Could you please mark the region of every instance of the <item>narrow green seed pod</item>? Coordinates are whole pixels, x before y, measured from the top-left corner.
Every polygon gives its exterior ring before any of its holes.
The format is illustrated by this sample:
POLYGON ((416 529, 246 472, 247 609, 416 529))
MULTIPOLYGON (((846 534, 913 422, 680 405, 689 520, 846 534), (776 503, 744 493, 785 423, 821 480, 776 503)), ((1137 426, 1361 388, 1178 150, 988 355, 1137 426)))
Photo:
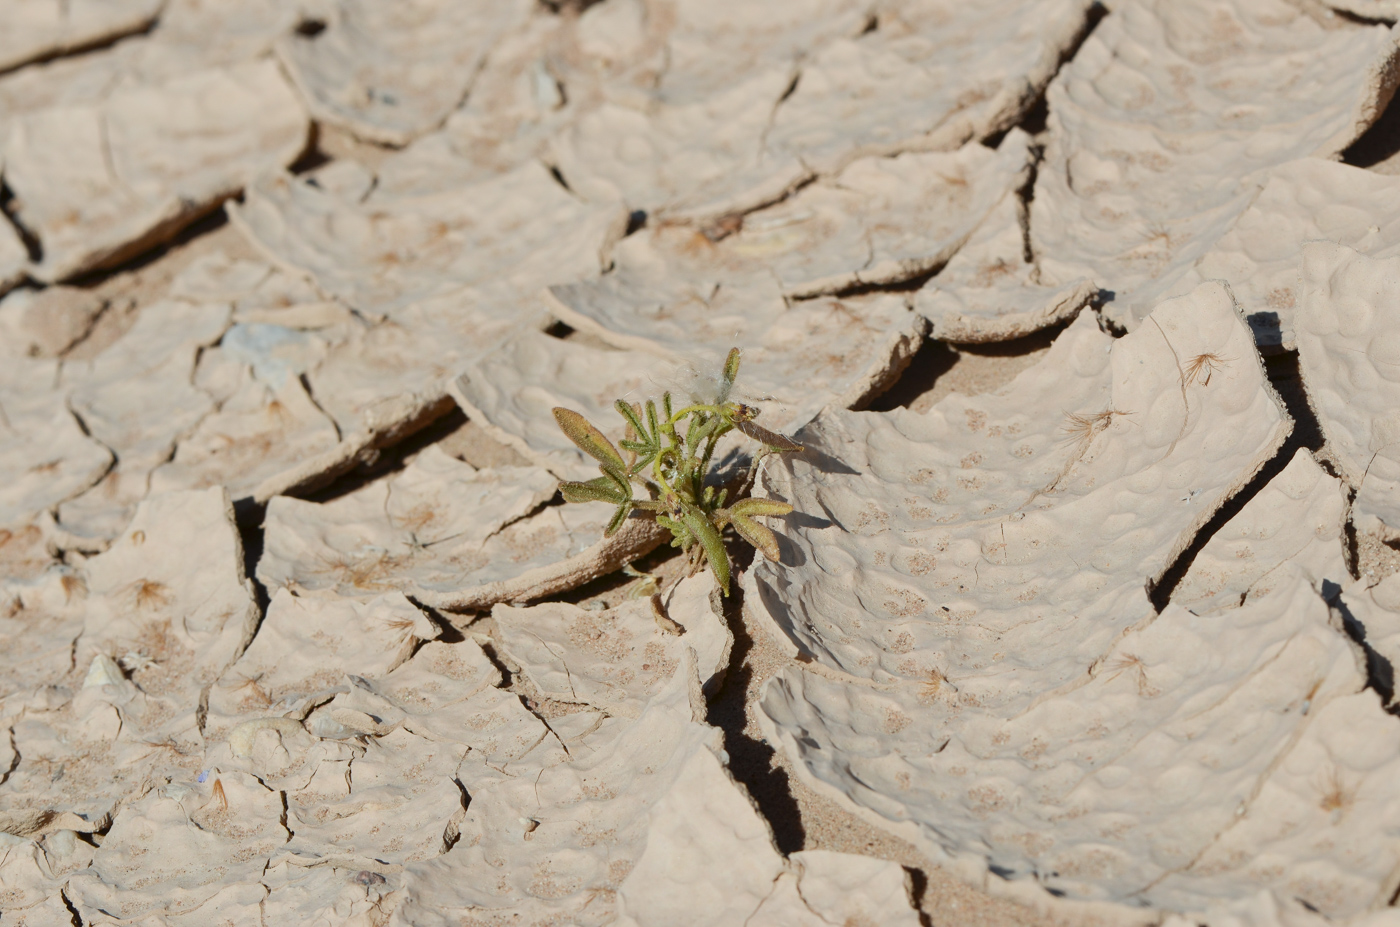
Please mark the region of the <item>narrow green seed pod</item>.
POLYGON ((729 351, 726 359, 723 372, 723 377, 727 385, 732 385, 737 377, 741 358, 739 349, 735 347, 729 351))
POLYGON ((731 509, 730 514, 730 520, 739 535, 764 554, 767 559, 774 562, 779 562, 780 554, 776 538, 772 531, 759 523, 744 515, 736 514, 731 509))
POLYGON ((736 502, 731 508, 731 512, 736 515, 747 516, 778 516, 790 514, 794 509, 790 504, 776 500, 750 497, 736 502))
POLYGON ((566 408, 556 407, 553 411, 558 425, 568 438, 588 455, 605 464, 610 463, 625 471, 626 465, 621 455, 609 439, 582 415, 566 408))

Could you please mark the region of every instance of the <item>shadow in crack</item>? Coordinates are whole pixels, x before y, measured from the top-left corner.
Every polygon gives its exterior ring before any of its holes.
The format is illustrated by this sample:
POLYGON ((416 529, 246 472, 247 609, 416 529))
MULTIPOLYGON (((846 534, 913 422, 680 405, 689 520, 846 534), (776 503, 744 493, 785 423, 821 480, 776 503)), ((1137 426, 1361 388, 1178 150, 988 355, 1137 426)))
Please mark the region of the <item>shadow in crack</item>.
POLYGON ((314 502, 325 503, 342 497, 378 480, 403 470, 412 456, 430 445, 443 440, 467 424, 467 418, 450 399, 431 409, 422 419, 389 443, 367 449, 351 467, 338 473, 328 474, 325 481, 289 492, 288 495, 314 502))
POLYGON ((1400 155, 1400 94, 1395 94, 1377 120, 1355 141, 1342 153, 1343 163, 1362 168, 1373 168, 1400 155))
POLYGON ((1396 713, 1396 708, 1391 705, 1395 692, 1394 668, 1391 662, 1367 643, 1367 633, 1364 625, 1354 614, 1343 599, 1341 586, 1331 580, 1323 580, 1321 594, 1331 609, 1340 617, 1343 630, 1365 653, 1367 665, 1368 686, 1378 694, 1387 710, 1396 713))
MULTIPOLYGON (((767 742, 748 730, 747 702, 757 693, 749 691, 756 686, 755 642, 742 618, 742 592, 736 586, 724 602, 726 620, 734 636, 729 668, 718 695, 709 704, 707 722, 723 730, 724 748, 729 756, 729 768, 734 778, 744 785, 771 827, 780 853, 789 854, 803 849, 806 835, 797 801, 792 791, 788 772, 774 763, 774 750, 767 742)), ((740 567, 736 564, 736 576, 740 567)))
POLYGON ((869 411, 886 412, 900 407, 923 413, 952 392, 971 395, 993 392, 1005 386, 1022 371, 1035 364, 1072 320, 1068 320, 1022 337, 1002 342, 956 345, 936 339, 926 339, 896 383, 864 407, 869 411))
MULTIPOLYGON (((1094 2, 1088 10, 1083 27, 1061 54, 1055 68, 1056 75, 1076 56, 1083 45, 1110 11, 1102 2, 1094 2)), ((1053 78, 1045 84, 1038 97, 1026 108, 1017 126, 1034 136, 1047 130, 1048 112, 1047 90, 1053 78)), ((1010 127, 983 140, 985 145, 993 148, 998 147, 1010 127)))
MULTIPOLYGON (((1307 401, 1296 352, 1284 352, 1263 358, 1266 374, 1295 424, 1293 430, 1274 457, 1265 463, 1251 480, 1223 504, 1195 537, 1192 542, 1148 589, 1153 606, 1159 613, 1168 604, 1176 588, 1205 544, 1276 476, 1285 468, 1300 448, 1305 448, 1315 454, 1322 448, 1324 441, 1320 426, 1307 401)), ((1319 459, 1318 463, 1327 469, 1327 462, 1319 459)))

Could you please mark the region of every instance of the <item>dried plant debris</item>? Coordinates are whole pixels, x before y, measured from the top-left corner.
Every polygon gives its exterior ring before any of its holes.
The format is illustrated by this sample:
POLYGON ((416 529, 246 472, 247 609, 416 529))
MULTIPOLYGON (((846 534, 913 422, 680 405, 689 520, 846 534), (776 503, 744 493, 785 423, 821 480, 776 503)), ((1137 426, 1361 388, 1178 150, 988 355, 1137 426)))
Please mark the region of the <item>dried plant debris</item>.
POLYGON ((1049 89, 1049 141, 1030 208, 1030 240, 1045 284, 1065 285, 1084 275, 1115 294, 1104 310, 1114 322, 1131 330, 1144 320, 1165 289, 1230 229, 1257 194, 1255 173, 1307 155, 1329 157, 1340 153, 1379 116, 1394 85, 1395 39, 1384 26, 1327 30, 1302 10, 1281 0, 1232 0, 1224 4, 1158 0, 1124 6, 1100 24, 1049 89))
POLYGON ((6 10, 6 30, 0 41, 0 71, 7 71, 39 59, 80 50, 144 30, 154 22, 163 5, 163 0, 119 0, 115 2, 66 2, 62 0, 31 0, 8 6, 6 10))
POLYGON ((451 0, 417 0, 387 6, 365 0, 335 0, 322 28, 313 35, 294 33, 282 39, 277 48, 315 117, 347 128, 365 140, 399 146, 436 127, 466 98, 486 56, 497 42, 523 24, 534 5, 526 0, 455 2, 451 0))
POLYGON ((51 107, 20 114, 8 131, 3 152, 4 179, 15 194, 15 213, 42 245, 43 257, 28 272, 49 282, 117 262, 167 238, 235 193, 262 170, 292 163, 306 146, 307 119, 274 62, 263 60, 181 75, 166 81, 119 86, 98 103, 51 107))
POLYGON ((1351 516, 1358 529, 1387 538, 1400 536, 1400 423, 1396 411, 1400 396, 1400 357, 1393 353, 1400 344, 1400 324, 1391 311, 1400 259, 1374 260, 1341 245, 1317 242, 1304 247, 1300 301, 1295 320, 1301 371, 1311 405, 1327 441, 1327 452, 1355 494, 1351 516))
POLYGON ((980 855, 1002 871, 1029 876, 1071 895, 1203 910, 1215 902, 1187 880, 1177 894, 1153 893, 1158 878, 1187 866, 1213 839, 1305 719, 1299 710, 1311 692, 1338 695, 1360 689, 1354 650, 1328 623, 1326 605, 1300 575, 1233 613, 1228 626, 1249 648, 1215 641, 1226 629, 1217 615, 1199 619, 1176 606, 1156 617, 1143 586, 1162 573, 1212 513, 1277 450, 1292 424, 1268 384, 1249 332, 1222 286, 1208 283, 1184 298, 1163 303, 1139 330, 1116 342, 1083 316, 1062 333, 1042 362, 996 396, 949 397, 924 414, 827 413, 800 438, 844 466, 839 471, 796 457, 766 471, 765 486, 800 510, 827 513, 821 525, 788 529, 783 568, 759 564, 748 578, 747 602, 809 660, 776 675, 763 696, 761 721, 807 779, 851 808, 935 854, 980 855), (1194 775, 1180 799, 1156 795, 1147 771, 1170 778, 1176 762, 1143 753, 1141 774, 1121 758, 1174 716, 1181 718, 1181 750, 1201 750, 1232 773, 1194 775), (1282 679, 1267 729, 1220 700, 1252 678, 1270 692, 1264 667, 1282 679), (1191 653, 1222 655, 1219 697, 1206 693, 1191 653), (1258 747, 1232 748, 1232 733, 1212 733, 1206 705, 1230 728, 1242 723, 1261 739, 1258 747), (1188 379, 1191 359, 1203 352, 1235 359, 1210 377, 1188 379), (1300 646, 1282 662, 1278 648, 1304 632, 1315 642, 1300 646), (1125 702, 1107 709, 1108 688, 1125 702))
POLYGON ((566 603, 547 603, 525 608, 498 605, 493 611, 504 651, 517 663, 543 695, 559 701, 589 705, 614 716, 635 718, 684 662, 687 648, 693 653, 702 686, 709 691, 718 687, 733 641, 725 622, 711 610, 710 597, 718 587, 709 572, 687 578, 658 599, 640 597, 597 612, 566 603), (673 624, 662 627, 662 618, 673 624))
POLYGON ((372 193, 362 201, 344 199, 284 173, 267 173, 248 189, 243 205, 228 208, 234 222, 274 263, 308 275, 323 290, 358 310, 378 315, 416 300, 478 284, 515 287, 517 292, 530 292, 543 285, 597 274, 602 266, 604 249, 625 230, 626 213, 619 203, 585 204, 561 187, 541 163, 528 162, 507 174, 468 187, 443 187, 409 196, 372 193))
POLYGON ((1394 256, 1400 249, 1400 228, 1393 217, 1400 206, 1400 185, 1396 178, 1319 158, 1303 158, 1270 170, 1260 192, 1236 223, 1167 291, 1172 295, 1184 293, 1205 279, 1226 279, 1254 329, 1257 343, 1266 350, 1296 348, 1295 321, 1300 301, 1299 276, 1300 253, 1306 241, 1329 240, 1377 258, 1394 256))
POLYGON ((1299 449, 1285 468, 1220 529, 1195 556, 1188 571, 1172 593, 1172 601, 1199 614, 1239 605, 1288 581, 1291 571, 1283 568, 1285 564, 1302 572, 1319 590, 1325 581, 1340 585, 1349 581, 1344 551, 1347 498, 1340 481, 1322 470, 1306 449, 1299 449))

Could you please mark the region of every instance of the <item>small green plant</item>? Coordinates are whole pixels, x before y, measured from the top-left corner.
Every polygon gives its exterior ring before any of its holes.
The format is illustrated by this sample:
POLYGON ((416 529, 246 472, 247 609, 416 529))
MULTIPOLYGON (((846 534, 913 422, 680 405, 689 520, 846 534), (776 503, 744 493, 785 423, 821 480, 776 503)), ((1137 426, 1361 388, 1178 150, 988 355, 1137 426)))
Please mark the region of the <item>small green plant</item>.
POLYGON ((620 449, 580 413, 561 407, 553 410, 561 431, 578 447, 598 462, 602 476, 585 482, 562 482, 560 489, 567 502, 606 502, 617 507, 605 533, 611 537, 634 510, 650 511, 673 535, 672 545, 695 556, 702 551, 726 596, 731 572, 722 534, 727 526, 773 561, 779 560, 778 544, 772 531, 754 519, 791 513, 790 504, 768 499, 739 498, 726 508, 730 490, 708 482, 713 455, 720 439, 734 429, 762 445, 733 496, 744 496, 761 461, 768 454, 803 450, 800 444, 755 424, 758 408, 728 400, 740 365, 740 351, 734 347, 727 356, 714 401, 694 403, 673 412, 670 392, 662 394, 659 408, 653 399, 642 405, 618 400, 613 404, 628 426, 620 449), (642 487, 648 498, 634 499, 634 487, 642 487))

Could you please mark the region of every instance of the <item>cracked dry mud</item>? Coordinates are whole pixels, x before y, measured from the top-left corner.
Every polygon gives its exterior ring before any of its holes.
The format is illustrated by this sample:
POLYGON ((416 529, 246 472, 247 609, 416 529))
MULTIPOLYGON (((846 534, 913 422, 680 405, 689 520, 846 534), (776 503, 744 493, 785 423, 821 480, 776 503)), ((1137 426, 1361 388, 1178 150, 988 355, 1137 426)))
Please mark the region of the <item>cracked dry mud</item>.
MULTIPOLYGON (((57 925, 1102 925, 1296 927, 1400 925, 1400 707, 1393 702, 1400 642, 1400 102, 1400 5, 1390 0, 720 0, 404 0, 0 0, 0 924, 57 925), (562 504, 557 481, 594 475, 550 413, 565 404, 622 438, 614 398, 704 397, 732 345, 744 352, 736 395, 806 450, 765 461, 753 492, 793 503, 777 528, 781 561, 737 558, 730 597, 665 546, 669 533, 639 516, 605 540, 605 507, 562 504)), ((740 473, 746 449, 724 445, 721 473, 740 473)))

